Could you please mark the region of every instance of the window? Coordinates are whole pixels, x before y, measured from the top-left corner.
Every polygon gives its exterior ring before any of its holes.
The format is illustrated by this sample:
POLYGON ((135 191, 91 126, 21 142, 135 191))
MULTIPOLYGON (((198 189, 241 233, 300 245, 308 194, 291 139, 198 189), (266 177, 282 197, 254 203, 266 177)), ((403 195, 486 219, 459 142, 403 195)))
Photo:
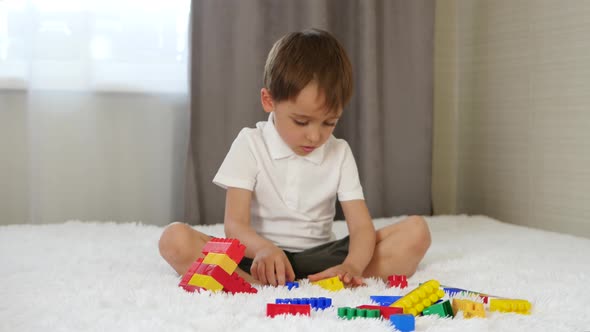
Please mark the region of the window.
POLYGON ((131 0, 0 0, 0 89, 30 89, 53 90, 142 92, 187 93, 188 26, 190 6, 190 0, 144 1, 131 0))

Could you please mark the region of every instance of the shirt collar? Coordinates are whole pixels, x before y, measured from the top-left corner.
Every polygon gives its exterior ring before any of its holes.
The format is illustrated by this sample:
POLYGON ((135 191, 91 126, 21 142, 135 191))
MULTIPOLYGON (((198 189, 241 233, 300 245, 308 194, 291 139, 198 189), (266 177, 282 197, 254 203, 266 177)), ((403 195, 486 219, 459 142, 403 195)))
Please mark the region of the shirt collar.
POLYGON ((294 155, 307 160, 317 165, 321 164, 323 160, 325 147, 326 143, 305 156, 298 156, 281 138, 274 125, 274 113, 270 112, 267 123, 264 123, 263 132, 263 136, 267 144, 272 159, 276 160, 290 157, 294 155))

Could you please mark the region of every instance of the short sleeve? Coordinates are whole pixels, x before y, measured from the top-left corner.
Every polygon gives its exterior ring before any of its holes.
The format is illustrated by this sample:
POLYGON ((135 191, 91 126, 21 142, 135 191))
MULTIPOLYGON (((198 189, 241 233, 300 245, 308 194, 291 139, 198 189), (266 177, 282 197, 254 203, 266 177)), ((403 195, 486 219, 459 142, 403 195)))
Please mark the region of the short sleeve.
POLYGON ((245 128, 237 136, 213 180, 213 183, 225 189, 229 187, 233 187, 245 189, 253 191, 256 181, 256 177, 258 172, 257 163, 248 139, 248 132, 249 128, 245 128))
POLYGON ((340 178, 337 192, 339 201, 364 200, 364 196, 355 160, 348 143, 345 143, 345 150, 343 160, 341 166, 340 178))

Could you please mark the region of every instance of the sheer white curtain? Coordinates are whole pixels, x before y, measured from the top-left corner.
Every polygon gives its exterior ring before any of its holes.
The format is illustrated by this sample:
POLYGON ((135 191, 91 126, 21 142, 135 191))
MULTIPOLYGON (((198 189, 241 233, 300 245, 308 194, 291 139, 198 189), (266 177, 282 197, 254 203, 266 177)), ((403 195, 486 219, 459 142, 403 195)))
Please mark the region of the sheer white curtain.
POLYGON ((183 179, 188 137, 187 38, 190 0, 149 1, 123 0, 0 0, 0 224, 61 222, 72 219, 90 220, 139 221, 156 224, 165 224, 183 216, 183 179))

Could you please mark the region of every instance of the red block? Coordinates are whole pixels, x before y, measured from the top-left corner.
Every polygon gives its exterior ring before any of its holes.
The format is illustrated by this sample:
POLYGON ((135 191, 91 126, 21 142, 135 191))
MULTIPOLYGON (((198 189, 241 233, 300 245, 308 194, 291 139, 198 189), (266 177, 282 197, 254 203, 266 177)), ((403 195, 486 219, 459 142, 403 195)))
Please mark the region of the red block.
POLYGON ((303 315, 310 316, 311 305, 307 304, 306 305, 288 304, 279 304, 267 303, 267 317, 274 317, 277 315, 285 314, 296 315, 298 314, 303 315))
POLYGON ((407 277, 404 275, 393 275, 388 277, 389 285, 391 287, 398 287, 403 289, 404 288, 408 287, 407 277))
POLYGON ((180 287, 187 288, 184 286, 188 286, 188 283, 194 274, 202 263, 203 259, 199 258, 194 262, 188 270, 183 276, 179 284, 180 287))
POLYGON ((381 315, 384 319, 389 320, 390 315, 399 314, 403 314, 403 308, 395 307, 382 306, 372 305, 361 305, 356 308, 365 309, 379 310, 381 315))
POLYGON ((246 247, 240 243, 237 239, 212 238, 207 244, 203 247, 202 252, 205 256, 210 252, 215 253, 225 254, 238 264, 244 256, 246 247))
POLYGON ((224 286, 224 291, 229 292, 233 294, 238 293, 257 293, 257 289, 251 286, 251 284, 246 281, 235 272, 234 272, 226 282, 221 284, 224 286))

